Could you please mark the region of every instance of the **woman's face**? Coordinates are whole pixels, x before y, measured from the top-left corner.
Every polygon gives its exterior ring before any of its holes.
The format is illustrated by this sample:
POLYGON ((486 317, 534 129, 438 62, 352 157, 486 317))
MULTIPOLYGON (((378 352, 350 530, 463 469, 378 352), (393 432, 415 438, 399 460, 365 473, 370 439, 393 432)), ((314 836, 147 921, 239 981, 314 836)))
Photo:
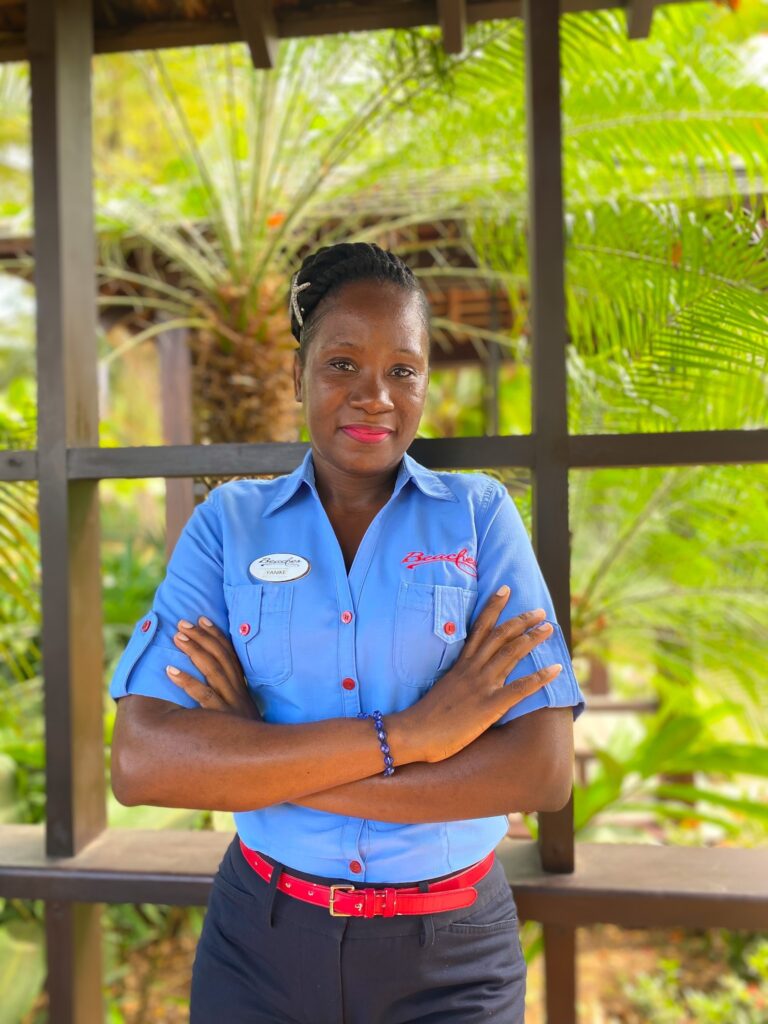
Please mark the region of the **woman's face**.
POLYGON ((377 475, 397 465, 416 434, 425 403, 429 378, 428 361, 429 340, 417 295, 394 284, 367 280, 351 281, 321 303, 319 320, 308 350, 303 374, 297 354, 294 364, 295 397, 302 403, 315 457, 342 472, 363 475, 377 475))

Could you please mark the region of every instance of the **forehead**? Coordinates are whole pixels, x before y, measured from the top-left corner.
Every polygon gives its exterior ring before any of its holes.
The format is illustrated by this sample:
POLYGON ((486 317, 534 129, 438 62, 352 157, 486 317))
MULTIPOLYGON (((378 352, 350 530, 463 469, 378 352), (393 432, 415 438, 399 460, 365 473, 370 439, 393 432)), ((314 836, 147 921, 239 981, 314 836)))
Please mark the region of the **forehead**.
POLYGON ((393 283, 373 280, 360 280, 347 283, 322 301, 319 320, 312 345, 318 348, 333 344, 360 344, 374 339, 379 346, 386 340, 389 346, 407 351, 421 351, 427 335, 418 294, 393 283))

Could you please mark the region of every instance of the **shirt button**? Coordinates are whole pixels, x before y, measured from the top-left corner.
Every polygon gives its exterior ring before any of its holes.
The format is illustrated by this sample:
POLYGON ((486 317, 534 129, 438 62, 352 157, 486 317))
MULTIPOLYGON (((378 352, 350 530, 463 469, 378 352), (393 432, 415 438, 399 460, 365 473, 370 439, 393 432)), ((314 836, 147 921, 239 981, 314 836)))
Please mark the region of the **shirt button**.
POLYGON ((239 627, 239 633, 244 636, 247 636, 250 632, 250 627, 249 623, 241 623, 239 627))
POLYGON ((347 690, 353 690, 356 685, 355 679, 347 677, 342 680, 342 686, 347 690))
POLYGON ((350 870, 355 873, 360 873, 362 870, 362 866, 360 862, 356 860, 352 860, 349 864, 350 870))
POLYGON ((455 622, 451 621, 444 622, 444 629, 445 633, 449 635, 453 635, 456 631, 456 626, 455 622))
POLYGON ((342 622, 348 623, 352 620, 353 616, 351 611, 346 610, 342 612, 341 617, 342 622))
POLYGON ((147 619, 142 623, 141 627, 141 631, 145 633, 148 631, 151 625, 151 620, 147 619))

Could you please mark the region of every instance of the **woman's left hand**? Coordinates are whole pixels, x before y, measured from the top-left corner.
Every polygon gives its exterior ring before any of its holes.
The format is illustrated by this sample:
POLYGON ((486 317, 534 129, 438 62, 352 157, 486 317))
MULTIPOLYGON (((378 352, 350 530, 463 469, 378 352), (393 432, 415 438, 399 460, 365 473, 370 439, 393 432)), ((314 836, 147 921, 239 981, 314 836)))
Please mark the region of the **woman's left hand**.
POLYGON ((262 720, 262 716, 252 699, 245 680, 241 664, 229 639, 206 616, 200 616, 197 626, 183 619, 178 622, 178 632, 173 639, 177 648, 187 655, 207 682, 202 682, 192 675, 179 670, 175 674, 167 668, 168 678, 199 704, 203 709, 220 711, 255 720, 262 720))

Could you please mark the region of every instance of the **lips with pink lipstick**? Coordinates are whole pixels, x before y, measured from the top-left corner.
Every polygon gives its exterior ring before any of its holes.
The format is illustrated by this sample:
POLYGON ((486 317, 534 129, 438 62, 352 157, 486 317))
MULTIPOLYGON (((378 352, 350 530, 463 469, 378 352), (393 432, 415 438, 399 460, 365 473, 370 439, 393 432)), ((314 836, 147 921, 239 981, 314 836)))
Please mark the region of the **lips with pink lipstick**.
POLYGON ((366 444, 377 443, 382 441, 389 437, 392 432, 389 428, 376 427, 372 425, 356 424, 350 424, 341 428, 345 434, 356 440, 366 444))

